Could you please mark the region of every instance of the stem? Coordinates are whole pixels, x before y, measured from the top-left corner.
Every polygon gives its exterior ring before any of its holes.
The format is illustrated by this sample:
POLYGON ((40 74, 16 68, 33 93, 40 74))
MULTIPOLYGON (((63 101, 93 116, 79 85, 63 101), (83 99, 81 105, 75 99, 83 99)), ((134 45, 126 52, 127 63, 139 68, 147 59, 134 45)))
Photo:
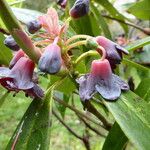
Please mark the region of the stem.
POLYGON ((25 52, 35 63, 37 63, 40 56, 41 55, 39 50, 36 48, 34 46, 31 40, 28 36, 22 29, 22 28, 17 20, 17 19, 13 13, 11 9, 5 0, 0 0, 0 15, 2 19, 10 33, 13 37, 17 43, 25 52))
POLYGON ((70 128, 58 115, 53 109, 52 111, 53 113, 56 118, 60 121, 63 126, 64 124, 64 128, 65 126, 67 130, 71 133, 77 138, 83 141, 82 137, 79 135, 74 131, 72 131, 74 130, 70 128))
POLYGON ((125 21, 115 18, 111 17, 107 15, 102 15, 103 17, 113 20, 117 21, 122 23, 133 27, 139 30, 148 35, 150 35, 150 30, 147 30, 133 23, 125 21))
POLYGON ((103 124, 105 129, 109 131, 111 129, 112 125, 107 121, 103 115, 99 113, 95 107, 89 102, 91 101, 86 101, 82 104, 86 107, 84 108, 87 108, 89 112, 90 112, 94 115, 100 120, 101 120, 101 121, 103 124))
POLYGON ((65 53, 66 52, 75 47, 83 45, 86 45, 87 41, 85 40, 81 41, 79 41, 67 46, 67 48, 65 49, 65 53))
POLYGON ((102 46, 98 46, 97 50, 102 56, 100 60, 103 61, 106 57, 106 51, 102 46))
POLYGON ((79 64, 82 60, 89 56, 95 56, 99 55, 97 51, 91 50, 82 54, 77 58, 75 62, 75 66, 79 64))
POLYGON ((6 29, 0 28, 0 32, 7 35, 11 35, 7 32, 9 31, 4 30, 6 29))
POLYGON ((58 99, 60 98, 54 97, 53 97, 55 101, 56 101, 66 107, 67 107, 76 113, 77 113, 83 117, 87 119, 93 123, 97 125, 102 127, 100 122, 94 119, 95 118, 91 118, 91 117, 86 115, 86 114, 79 110, 73 107, 66 103, 62 100, 58 99))
POLYGON ((91 38, 93 36, 85 35, 75 35, 73 36, 66 41, 66 45, 70 45, 68 44, 75 40, 78 39, 84 39, 91 38))

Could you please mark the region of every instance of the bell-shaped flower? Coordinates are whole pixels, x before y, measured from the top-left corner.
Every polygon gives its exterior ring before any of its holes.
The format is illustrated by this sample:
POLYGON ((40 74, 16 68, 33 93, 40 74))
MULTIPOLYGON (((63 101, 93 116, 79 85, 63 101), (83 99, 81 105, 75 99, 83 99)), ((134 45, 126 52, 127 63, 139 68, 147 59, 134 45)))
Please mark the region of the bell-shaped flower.
POLYGON ((106 51, 106 59, 108 59, 110 63, 112 69, 115 69, 116 68, 116 64, 120 64, 120 63, 122 59, 122 53, 127 54, 129 54, 127 50, 120 46, 116 43, 115 43, 112 41, 102 36, 98 36, 97 38, 96 36, 96 40, 99 45, 103 47, 106 51))
POLYGON ((39 61, 38 66, 41 71, 46 73, 53 74, 57 74, 55 73, 59 72, 60 69, 62 64, 61 51, 60 47, 59 47, 55 42, 51 44, 46 47, 44 52, 40 58, 39 61))
POLYGON ((89 0, 76 0, 73 6, 70 10, 70 16, 76 19, 77 18, 79 18, 86 15, 89 11, 89 0))
POLYGON ((35 65, 34 65, 33 61, 28 58, 24 57, 21 57, 12 68, 13 69, 9 69, 4 67, 0 67, 0 84, 4 87, 10 91, 15 91, 16 93, 20 91, 23 91, 28 95, 32 97, 36 97, 41 98, 43 97, 43 91, 37 84, 32 81, 33 73, 35 65))
POLYGON ((102 60, 94 60, 92 63, 91 70, 90 74, 87 74, 77 79, 77 81, 79 84, 79 93, 80 97, 83 101, 88 100, 92 98, 94 94, 98 92, 104 99, 113 101, 120 97, 121 91, 122 90, 127 91, 129 88, 128 84, 123 81, 120 77, 112 73, 112 72, 109 61, 106 59, 102 60))
POLYGON ((59 20, 58 15, 55 9, 51 8, 49 8, 47 12, 47 14, 45 14, 39 17, 38 19, 43 28, 47 31, 50 35, 55 37, 58 36, 58 35, 60 31, 59 20))

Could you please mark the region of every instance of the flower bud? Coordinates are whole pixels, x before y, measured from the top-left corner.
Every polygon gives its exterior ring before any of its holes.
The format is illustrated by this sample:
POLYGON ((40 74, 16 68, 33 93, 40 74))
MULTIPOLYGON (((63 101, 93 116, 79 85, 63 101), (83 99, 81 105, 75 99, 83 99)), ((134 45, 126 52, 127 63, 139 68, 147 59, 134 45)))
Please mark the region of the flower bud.
POLYGON ((42 72, 45 72, 51 74, 57 74, 55 73, 59 72, 60 69, 62 64, 61 54, 61 50, 59 46, 57 44, 53 43, 51 44, 45 48, 45 50, 40 59, 38 64, 39 68, 42 72))
POLYGON ((39 21, 38 20, 35 20, 28 22, 27 25, 28 32, 32 34, 36 33, 42 26, 41 25, 39 21))
POLYGON ((89 12, 89 0, 76 0, 76 1, 73 6, 70 10, 70 16, 76 19, 77 18, 79 18, 85 15, 89 12))
POLYGON ((20 49, 19 45, 18 45, 12 36, 11 35, 9 36, 4 40, 4 44, 9 48, 12 50, 17 51, 20 49))
POLYGON ((65 8, 67 4, 67 0, 57 0, 57 4, 61 6, 63 8, 65 8))

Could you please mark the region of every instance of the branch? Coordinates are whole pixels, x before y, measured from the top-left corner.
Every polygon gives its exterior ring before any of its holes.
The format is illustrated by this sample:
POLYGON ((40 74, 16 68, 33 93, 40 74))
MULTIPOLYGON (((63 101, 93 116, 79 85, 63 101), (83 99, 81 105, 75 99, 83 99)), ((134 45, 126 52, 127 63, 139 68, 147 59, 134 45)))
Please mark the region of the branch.
POLYGON ((70 128, 58 115, 53 109, 52 112, 57 119, 62 123, 63 126, 64 124, 64 128, 65 126, 67 130, 71 133, 77 138, 83 141, 83 138, 74 131, 72 131, 74 130, 70 128))
POLYGON ((103 127, 100 122, 94 119, 95 118, 91 118, 91 117, 86 115, 86 114, 79 110, 71 106, 62 100, 58 99, 60 98, 54 97, 53 97, 55 101, 56 101, 66 107, 67 107, 76 113, 77 113, 81 116, 87 119, 93 123, 103 128, 103 127))
POLYGON ((117 18, 116 18, 106 15, 103 14, 102 16, 109 19, 117 21, 122 23, 133 27, 139 30, 148 35, 150 35, 150 30, 146 29, 143 28, 133 23, 126 21, 121 20, 117 18))

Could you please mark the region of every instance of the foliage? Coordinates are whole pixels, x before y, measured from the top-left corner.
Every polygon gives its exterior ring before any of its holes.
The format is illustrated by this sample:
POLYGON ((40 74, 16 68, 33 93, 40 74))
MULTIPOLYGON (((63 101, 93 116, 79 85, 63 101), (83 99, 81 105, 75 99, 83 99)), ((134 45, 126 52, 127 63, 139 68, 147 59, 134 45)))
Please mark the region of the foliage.
MULTIPOLYGON (((40 0, 34 2, 30 0, 24 1, 10 1, 0 0, 0 57, 0 66, 8 67, 12 58, 13 52, 5 46, 3 42, 6 37, 11 34, 18 44, 29 58, 37 64, 35 71, 38 76, 38 82, 32 81, 44 90, 44 97, 26 98, 23 93, 25 90, 17 95, 7 92, 4 88, 0 87, 0 115, 1 121, 0 126, 0 132, 5 132, 5 134, 2 133, 0 137, 0 149, 13 149, 11 150, 41 149, 46 150, 51 149, 75 149, 88 149, 101 149, 105 150, 112 149, 116 150, 125 149, 132 149, 147 150, 150 146, 148 139, 150 139, 150 111, 149 107, 150 95, 150 72, 149 68, 150 52, 150 36, 150 28, 148 28, 143 20, 149 20, 150 16, 149 0, 144 0, 131 5, 128 11, 134 15, 137 19, 130 20, 122 15, 108 0, 94 0, 90 2, 90 11, 82 17, 75 19, 70 17, 69 11, 75 2, 74 0, 69 0, 65 9, 58 6, 56 2, 48 0, 43 2, 40 0), (119 55, 115 53, 113 57, 120 55, 120 53, 125 52, 124 48, 129 51, 129 55, 124 58, 122 62, 116 69, 112 68, 113 73, 117 74, 118 83, 124 83, 119 76, 128 82, 131 90, 122 93, 117 100, 107 99, 97 94, 91 96, 89 101, 85 101, 81 100, 82 90, 76 82, 84 74, 90 73, 90 66, 94 59, 99 59, 98 49, 104 48, 100 45, 96 47, 86 42, 99 35, 104 36, 111 40, 116 39, 117 43, 124 47, 119 49, 119 55), (59 40, 56 35, 57 29, 57 23, 53 22, 51 27, 48 31, 43 20, 43 27, 38 33, 32 34, 28 33, 26 25, 31 21, 36 20, 45 13, 48 7, 54 7, 58 12, 60 20, 58 25, 62 27, 59 33, 59 40), (61 48, 61 54, 53 59, 54 66, 58 65, 59 72, 55 74, 49 74, 48 71, 42 72, 38 68, 41 57, 42 50, 48 45, 46 39, 55 49, 51 56, 52 47, 42 59, 46 62, 45 57, 49 52, 50 57, 54 57, 53 55, 58 48, 56 45, 61 48), (118 22, 116 29, 117 34, 119 33, 118 28, 122 27, 122 32, 126 34, 116 37, 116 33, 111 32, 114 21, 118 22), (62 67, 55 61, 59 56, 63 60, 62 67), (134 23, 139 18, 144 25, 143 27, 139 27, 139 25, 134 23), (141 37, 136 39, 137 34, 132 32, 133 28, 139 33, 142 31, 141 37), (67 31, 63 30, 64 23, 67 27, 67 31), (56 29, 53 35, 52 28, 56 29), (15 30, 19 30, 20 34, 16 33, 15 30), (12 6, 12 13, 9 7, 12 6), (66 127, 67 132, 62 127, 66 127), (7 13, 8 19, 5 18, 7 13), (68 146, 70 141, 71 147, 68 146)), ((17 89, 9 88, 1 83, 8 78, 14 78, 9 76, 3 79, 3 72, 0 78, 0 83, 7 89, 18 93, 17 89)), ((103 61, 103 51, 100 53, 102 57, 100 61, 103 61)), ((38 89, 36 93, 35 91, 31 94, 39 93, 38 89)), ((50 12, 55 14, 51 8, 50 12)), ((114 49, 111 47, 112 53, 114 49)))

